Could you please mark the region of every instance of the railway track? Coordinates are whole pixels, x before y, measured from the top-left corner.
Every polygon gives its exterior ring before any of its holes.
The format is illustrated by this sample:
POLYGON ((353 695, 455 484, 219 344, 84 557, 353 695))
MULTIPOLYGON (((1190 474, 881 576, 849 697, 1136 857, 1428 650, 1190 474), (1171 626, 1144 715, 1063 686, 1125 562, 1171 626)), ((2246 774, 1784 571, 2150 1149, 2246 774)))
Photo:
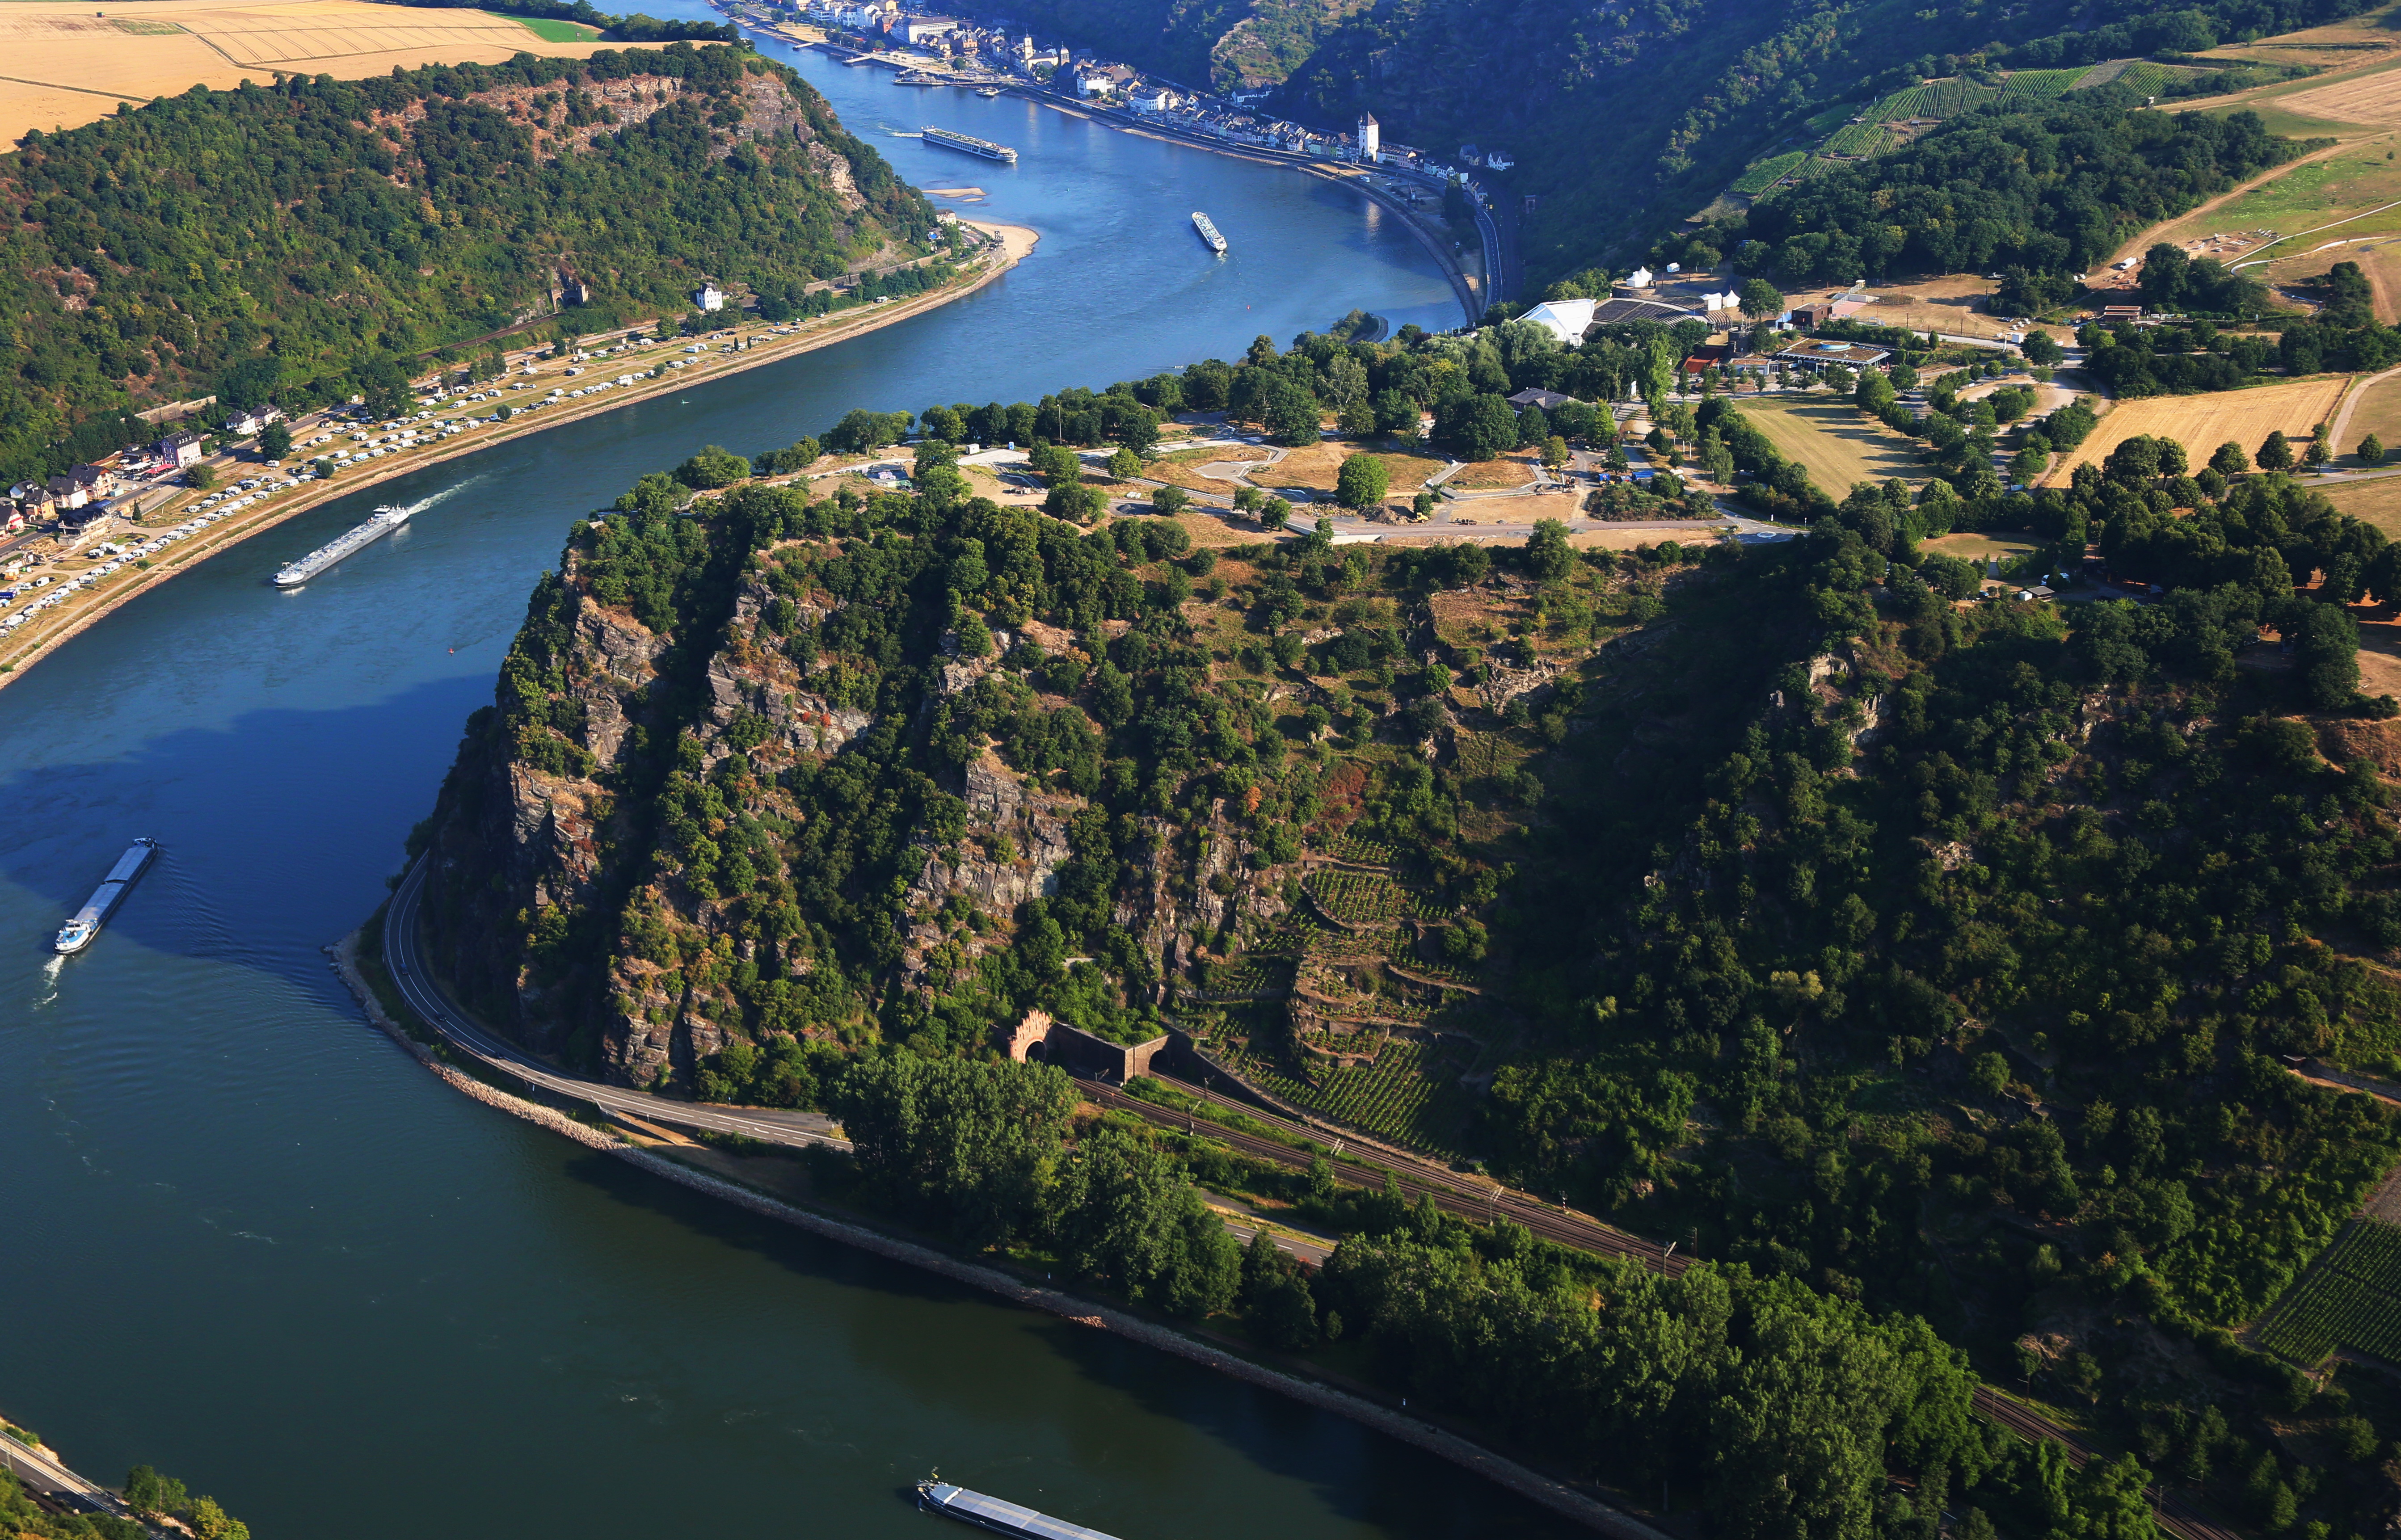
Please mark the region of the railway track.
MULTIPOLYGON (((1691 1261, 1651 1241, 1523 1194, 1377 1148, 1375 1164, 1328 1156, 1338 1181, 1379 1189, 1388 1170, 1400 1191, 1413 1201, 1427 1196, 1445 1211, 1479 1221, 1506 1217, 1544 1239, 1586 1252, 1631 1258, 1669 1276, 1683 1272, 1691 1261)), ((2057 1443, 2079 1468, 2097 1453, 2075 1433, 1985 1386, 1978 1386, 1972 1401, 1976 1411, 2023 1439, 2057 1443)), ((2175 1540, 2243 1540, 2236 1533, 2212 1522, 2182 1497, 2153 1489, 2151 1494, 2157 1524, 2175 1540)), ((1136 1097, 1095 1080, 1078 1080, 1084 1095, 1104 1107, 1132 1112, 1161 1127, 1198 1133, 1197 1118, 1136 1097)), ((1339 1149, 1340 1136, 1263 1111, 1253 1106, 1179 1080, 1178 1090, 1282 1133, 1339 1149)), ((1276 1140, 1212 1123, 1208 1136, 1242 1153, 1304 1170, 1317 1156, 1276 1140)))

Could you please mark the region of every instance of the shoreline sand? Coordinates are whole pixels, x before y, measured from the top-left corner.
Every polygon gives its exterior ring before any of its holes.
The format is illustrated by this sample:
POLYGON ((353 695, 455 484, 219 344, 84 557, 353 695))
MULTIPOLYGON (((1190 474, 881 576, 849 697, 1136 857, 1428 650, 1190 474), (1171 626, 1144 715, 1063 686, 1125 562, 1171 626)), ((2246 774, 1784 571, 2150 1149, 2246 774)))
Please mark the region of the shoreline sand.
POLYGON ((860 337, 965 297, 1011 270, 1038 246, 1040 233, 1022 226, 962 220, 1001 239, 1000 257, 942 290, 858 312, 848 325, 758 344, 746 352, 732 355, 697 378, 679 372, 614 389, 601 400, 545 410, 537 419, 523 419, 463 435, 473 441, 430 456, 393 456, 386 468, 311 484, 232 527, 194 536, 194 543, 175 554, 163 554, 155 566, 119 574, 90 607, 73 610, 71 620, 19 651, 9 651, 11 638, 0 642, 0 690, 25 677, 34 666, 136 597, 289 520, 341 497, 572 422, 584 420, 647 399, 721 378, 860 337))

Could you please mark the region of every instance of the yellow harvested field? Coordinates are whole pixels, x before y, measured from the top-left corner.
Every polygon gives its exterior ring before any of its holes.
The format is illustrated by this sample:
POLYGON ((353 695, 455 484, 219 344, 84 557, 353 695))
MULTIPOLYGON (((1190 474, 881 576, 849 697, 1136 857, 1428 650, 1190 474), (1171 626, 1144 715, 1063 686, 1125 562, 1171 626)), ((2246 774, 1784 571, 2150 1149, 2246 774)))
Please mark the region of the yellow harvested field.
POLYGON ((2340 513, 2377 527, 2390 539, 2401 539, 2401 478, 2377 480, 2326 489, 2328 500, 2340 513))
POLYGON ((200 86, 230 89, 247 79, 267 86, 281 73, 359 78, 432 63, 501 62, 518 52, 582 58, 609 44, 547 41, 516 19, 473 10, 369 4, 363 0, 262 0, 236 6, 218 0, 146 0, 137 17, 105 15, 91 7, 31 0, 0 8, 0 46, 11 55, 0 86, 0 140, 12 142, 29 131, 74 128, 115 112, 121 102, 138 104, 200 86))
POLYGON ((2270 433, 2281 430, 2298 447, 2309 439, 2315 425, 2327 420, 2349 377, 2339 376, 2299 380, 2249 390, 2185 396, 2154 397, 2120 404, 2107 413, 2079 450, 2053 467, 2046 485, 2064 485, 2075 465, 2101 461, 2120 442, 2140 435, 2173 438, 2184 446, 2193 465, 2203 464, 2217 447, 2230 440, 2254 456, 2270 433))
POLYGON ((1927 473, 1917 445, 1864 416, 1845 400, 1822 397, 1816 401, 1746 399, 1739 406, 1744 415, 1784 456, 1801 465, 1819 488, 1839 501, 1856 484, 1899 478, 1914 484, 1926 480, 1927 473))
POLYGON ((2278 106, 2298 115, 2339 121, 2387 126, 2401 125, 2401 62, 2344 78, 2312 89, 2280 97, 2278 106))

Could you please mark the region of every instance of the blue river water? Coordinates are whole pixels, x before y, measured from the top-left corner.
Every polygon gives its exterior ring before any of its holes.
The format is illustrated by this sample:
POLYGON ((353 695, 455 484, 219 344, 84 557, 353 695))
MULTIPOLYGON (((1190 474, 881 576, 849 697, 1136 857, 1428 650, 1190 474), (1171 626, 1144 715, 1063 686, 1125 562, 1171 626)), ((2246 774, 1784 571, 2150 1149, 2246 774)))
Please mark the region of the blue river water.
POLYGON ((1442 278, 1407 236, 1353 195, 1294 173, 1107 131, 1024 103, 899 91, 886 74, 803 60, 847 120, 923 186, 985 189, 967 212, 1040 229, 1037 254, 975 297, 844 345, 557 429, 360 494, 278 529, 138 599, 0 692, 0 1409, 106 1481, 145 1460, 218 1496, 265 1540, 409 1540, 427 1534, 937 1536, 900 1493, 930 1469, 1134 1540, 1554 1534, 1554 1521, 1477 1480, 1350 1424, 1146 1352, 727 1209, 499 1114, 446 1090, 364 1025, 320 952, 380 901, 408 827, 429 810, 466 714, 483 702, 528 592, 574 516, 707 441, 750 450, 822 428, 846 408, 1027 397, 1060 384, 1099 384, 1328 323, 1354 306, 1438 327, 1457 323, 1442 278), (165 853, 90 952, 61 962, 46 942, 133 834, 161 838, 165 853), (418 508, 405 530, 293 594, 263 579, 381 502, 418 508), (1019 145, 1014 171, 878 134, 932 119, 1019 145), (1228 229, 1235 254, 1212 259, 1186 224, 1197 206, 1228 229))

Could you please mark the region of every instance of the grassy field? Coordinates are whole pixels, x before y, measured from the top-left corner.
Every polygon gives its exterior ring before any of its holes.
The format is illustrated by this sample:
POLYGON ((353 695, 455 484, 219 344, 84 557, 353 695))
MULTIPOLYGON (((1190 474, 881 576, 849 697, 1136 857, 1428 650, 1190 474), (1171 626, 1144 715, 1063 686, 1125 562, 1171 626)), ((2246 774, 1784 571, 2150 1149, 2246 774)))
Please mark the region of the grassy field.
POLYGON ((515 17, 507 18, 530 30, 539 37, 548 42, 568 43, 595 41, 601 35, 600 29, 580 22, 557 19, 515 17))
MULTIPOLYGON (((2297 166, 2210 211, 2173 222, 2143 241, 2184 241, 2220 232, 2274 231, 2278 236, 2293 236, 2342 221, 2339 228, 2326 231, 2326 239, 2351 238, 2401 228, 2401 207, 2370 215, 2368 212, 2401 200, 2401 160, 2387 160, 2381 139, 2297 166)), ((2344 253, 2310 254, 2311 241, 2288 242, 2271 251, 2286 252, 2309 270, 2321 271, 2344 253)), ((2389 77, 2401 89, 2401 74, 2394 75, 2389 77)))
POLYGON ((247 79, 265 84, 279 71, 358 78, 429 63, 502 62, 518 52, 584 57, 597 48, 594 30, 570 23, 540 23, 473 10, 370 4, 363 0, 267 0, 238 6, 219 0, 149 0, 139 18, 108 17, 86 5, 28 0, 0 11, 0 43, 11 54, 6 79, 0 79, 0 139, 12 142, 29 131, 75 127, 115 111, 118 101, 139 103, 201 85, 230 89, 247 79))
POLYGON ((1469 463, 1445 485, 1462 490, 1485 490, 1525 487, 1533 481, 1534 452, 1530 450, 1516 450, 1489 461, 1469 463))
POLYGON ((2401 477, 2328 488, 2326 495, 2339 512, 2377 527, 2390 538, 2401 540, 2401 477))
POLYGON ((2277 1307, 2261 1339, 2270 1349, 2298 1363, 2312 1366, 2339 1348, 2351 1348, 2401 1366, 2401 1228, 2366 1218, 2355 1219, 2277 1307))
POLYGON ((2314 425, 2328 419, 2348 377, 2323 377, 2240 391, 2188 396, 2157 397, 2123 403, 2107 413, 2085 443, 2053 468, 2049 484, 2063 486, 2076 464, 2102 461, 2116 445, 2136 435, 2166 436, 2183 444, 2195 466, 2204 462, 2219 445, 2231 440, 2254 457, 2270 432, 2281 430, 2298 444, 2307 441, 2314 425))
POLYGON ((1915 444, 1862 415, 1846 402, 1828 397, 1814 401, 1745 400, 1740 409, 1785 457, 1800 464, 1821 489, 1839 500, 1855 483, 1900 478, 1916 484, 1928 474, 1915 444))
POLYGON ((1922 552, 1940 554, 1979 562, 1999 557, 2006 567, 2012 559, 2029 554, 2034 548, 2033 542, 2024 539, 1993 536, 1988 534, 1963 532, 1944 536, 1923 543, 1919 548, 1922 552))

